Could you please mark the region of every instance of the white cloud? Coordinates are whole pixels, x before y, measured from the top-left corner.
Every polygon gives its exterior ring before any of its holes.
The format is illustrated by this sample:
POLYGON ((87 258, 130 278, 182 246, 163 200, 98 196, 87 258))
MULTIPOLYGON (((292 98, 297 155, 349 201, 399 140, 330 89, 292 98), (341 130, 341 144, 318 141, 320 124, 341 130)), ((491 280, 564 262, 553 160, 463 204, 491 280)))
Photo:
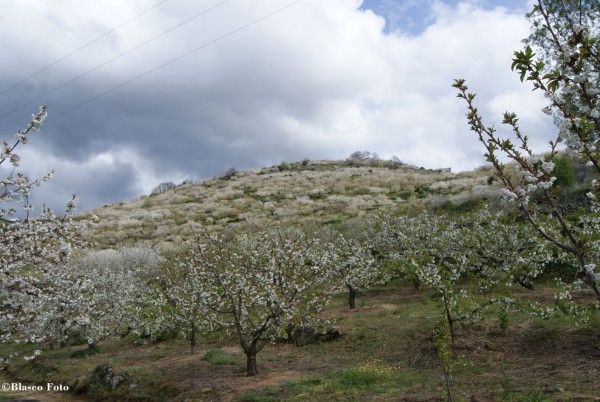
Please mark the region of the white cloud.
MULTIPOLYGON (((304 158, 343 158, 358 149, 374 151, 387 158, 394 154, 407 162, 432 167, 473 168, 483 163, 482 151, 464 118, 465 109, 451 85, 454 78, 466 78, 490 124, 500 121, 502 111, 514 108, 537 142, 548 130, 548 121, 540 118, 541 98, 510 72, 510 58, 530 29, 524 17, 501 8, 486 10, 467 2, 452 7, 433 1, 430 26, 419 35, 384 34, 384 20, 369 10, 361 12, 359 0, 307 0, 204 48, 46 125, 43 157, 54 165, 73 164, 67 171, 75 188, 100 170, 101 161, 110 172, 120 166, 126 174, 114 174, 114 200, 148 190, 155 182, 190 177, 210 177, 234 165, 239 169, 304 158), (110 155, 114 160, 102 162, 102 155, 110 155)), ((82 2, 71 0, 51 3, 41 0, 11 0, 0 17, 0 49, 9 56, 0 66, 0 90, 157 3, 149 0, 82 2)), ((234 0, 155 40, 42 100, 49 104, 52 115, 201 46, 288 3, 282 0, 234 0)), ((127 26, 32 80, 28 91, 21 89, 10 92, 0 106, 5 111, 135 46, 217 3, 206 1, 182 0, 163 4, 127 26)), ((81 195, 95 202, 110 202, 110 196, 86 187, 81 195)), ((30 107, 12 115, 8 122, 21 121, 30 107)))

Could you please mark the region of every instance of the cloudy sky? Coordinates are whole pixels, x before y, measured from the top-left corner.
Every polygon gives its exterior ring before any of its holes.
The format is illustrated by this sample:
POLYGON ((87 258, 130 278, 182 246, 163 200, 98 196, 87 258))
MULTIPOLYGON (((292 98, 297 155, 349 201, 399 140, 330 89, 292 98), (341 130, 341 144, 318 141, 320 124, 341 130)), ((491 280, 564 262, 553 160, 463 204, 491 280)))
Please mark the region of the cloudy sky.
POLYGON ((78 193, 80 210, 138 197, 162 182, 215 177, 233 167, 242 170, 304 159, 342 159, 358 149, 376 152, 385 159, 395 155, 405 162, 429 168, 452 167, 455 172, 483 165, 482 149, 464 121, 465 108, 451 87, 454 78, 463 78, 479 96, 479 107, 490 123, 499 124, 503 111, 517 111, 524 128, 540 151, 554 131, 551 121, 539 111, 546 105, 542 96, 521 83, 510 69, 512 52, 522 47, 521 41, 530 31, 524 14, 532 7, 528 0, 404 0, 127 0, 82 1, 78 0, 2 0, 0 30, 0 137, 9 138, 27 123, 31 114, 42 104, 49 106, 49 117, 40 133, 20 151, 23 169, 35 177, 54 169, 55 179, 38 190, 36 201, 43 200, 59 211, 72 193, 78 193))

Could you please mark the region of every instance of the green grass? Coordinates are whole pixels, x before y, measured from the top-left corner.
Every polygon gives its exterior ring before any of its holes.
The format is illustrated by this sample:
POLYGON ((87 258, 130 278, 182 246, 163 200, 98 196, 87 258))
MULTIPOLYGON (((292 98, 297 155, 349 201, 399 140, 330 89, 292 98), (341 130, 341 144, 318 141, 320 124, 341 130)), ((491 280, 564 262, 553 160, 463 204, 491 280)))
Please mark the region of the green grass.
POLYGON ((523 402, 550 402, 554 400, 547 395, 545 395, 539 390, 535 390, 525 395, 523 402))
POLYGON ((69 356, 72 358, 85 358, 96 354, 101 353, 100 348, 96 347, 92 349, 87 348, 78 350, 71 352, 69 356))
POLYGON ((403 370, 396 366, 384 363, 377 360, 367 360, 350 369, 344 370, 333 370, 320 377, 313 377, 287 383, 277 388, 260 392, 256 391, 249 395, 244 395, 242 400, 249 401, 268 401, 275 400, 298 401, 316 401, 332 399, 355 400, 369 400, 375 398, 396 399, 405 394, 418 394, 420 387, 428 387, 433 385, 430 377, 410 370, 403 370))
POLYGON ((237 363, 235 359, 232 354, 220 348, 216 348, 208 351, 202 358, 202 359, 218 365, 233 365, 237 363))
POLYGON ((475 374, 480 375, 485 374, 486 371, 485 368, 480 367, 470 358, 462 356, 458 356, 454 358, 452 372, 456 375, 464 375, 475 374))

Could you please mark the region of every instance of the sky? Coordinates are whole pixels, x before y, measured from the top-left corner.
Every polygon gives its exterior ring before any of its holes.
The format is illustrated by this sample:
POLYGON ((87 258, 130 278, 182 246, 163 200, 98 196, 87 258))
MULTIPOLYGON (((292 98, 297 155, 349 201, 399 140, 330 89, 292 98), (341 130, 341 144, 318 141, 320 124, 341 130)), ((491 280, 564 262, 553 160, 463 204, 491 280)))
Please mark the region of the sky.
POLYGON ((530 29, 525 13, 531 9, 531 1, 503 0, 460 1, 456 0, 165 0, 91 1, 69 0, 3 0, 0 25, 0 139, 10 139, 23 128, 40 105, 48 105, 49 116, 41 131, 19 149, 22 171, 36 178, 54 169, 54 179, 36 190, 34 204, 45 202, 59 213, 73 192, 78 195, 80 211, 149 194, 160 182, 206 179, 221 175, 232 167, 242 170, 308 159, 344 159, 357 150, 375 152, 382 158, 399 157, 403 162, 428 168, 452 168, 455 173, 484 165, 483 149, 467 126, 465 105, 451 86, 455 78, 463 78, 478 96, 477 103, 488 124, 500 125, 503 111, 515 111, 534 148, 542 152, 555 131, 551 119, 540 111, 546 104, 542 95, 521 82, 510 69, 512 53, 520 48, 530 29))

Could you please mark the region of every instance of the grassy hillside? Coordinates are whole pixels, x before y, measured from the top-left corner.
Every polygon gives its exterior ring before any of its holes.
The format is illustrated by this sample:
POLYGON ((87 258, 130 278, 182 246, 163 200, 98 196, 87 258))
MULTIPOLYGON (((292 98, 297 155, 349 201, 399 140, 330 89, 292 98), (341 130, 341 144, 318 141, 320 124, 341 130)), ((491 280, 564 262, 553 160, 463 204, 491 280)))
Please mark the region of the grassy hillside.
POLYGON ((181 185, 162 194, 143 196, 135 200, 107 205, 80 215, 80 219, 86 219, 95 214, 100 223, 85 235, 106 247, 146 240, 174 243, 197 232, 202 227, 208 226, 220 229, 236 230, 244 226, 264 226, 274 221, 286 223, 307 222, 333 224, 370 214, 398 214, 411 209, 420 209, 426 206, 452 208, 467 207, 478 199, 496 197, 498 193, 496 182, 490 182, 491 170, 484 168, 471 172, 455 174, 445 170, 429 170, 382 161, 306 161, 246 171, 196 183, 181 185))

